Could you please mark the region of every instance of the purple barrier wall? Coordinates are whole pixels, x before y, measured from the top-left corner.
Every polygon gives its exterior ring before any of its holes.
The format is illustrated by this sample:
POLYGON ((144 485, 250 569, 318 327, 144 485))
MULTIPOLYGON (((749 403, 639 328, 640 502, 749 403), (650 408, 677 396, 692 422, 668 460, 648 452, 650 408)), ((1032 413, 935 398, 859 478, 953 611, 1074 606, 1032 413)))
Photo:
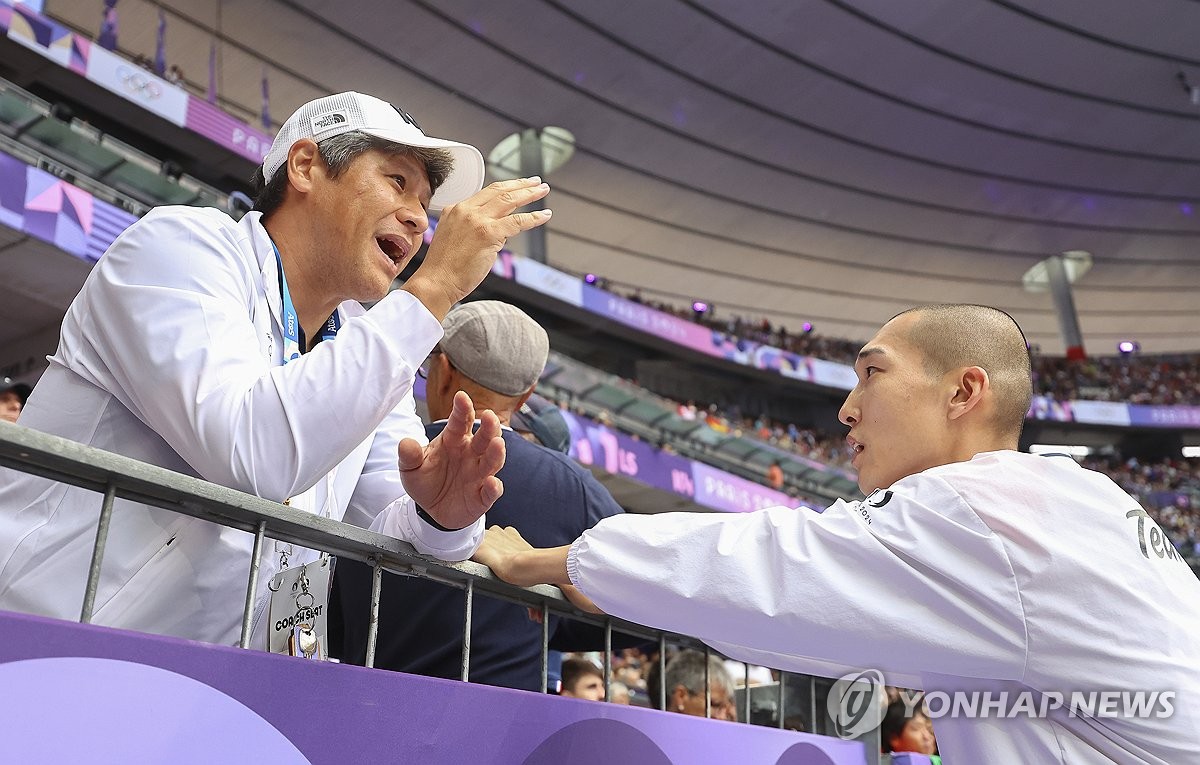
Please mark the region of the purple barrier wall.
POLYGON ((569 762, 578 765, 705 763, 847 765, 866 762, 863 746, 856 742, 635 708, 305 660, 0 612, 0 724, 5 762, 170 762, 180 765, 220 762, 299 763, 404 762, 426 765, 550 765, 569 762))

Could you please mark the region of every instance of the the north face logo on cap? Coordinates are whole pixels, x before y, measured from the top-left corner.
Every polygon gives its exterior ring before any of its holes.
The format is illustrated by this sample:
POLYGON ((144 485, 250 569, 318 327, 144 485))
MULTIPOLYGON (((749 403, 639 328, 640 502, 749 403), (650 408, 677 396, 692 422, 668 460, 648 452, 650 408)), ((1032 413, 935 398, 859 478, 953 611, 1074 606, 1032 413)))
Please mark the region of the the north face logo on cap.
POLYGON ((312 118, 312 133, 317 134, 347 123, 348 119, 347 115, 345 111, 332 111, 316 116, 312 118))

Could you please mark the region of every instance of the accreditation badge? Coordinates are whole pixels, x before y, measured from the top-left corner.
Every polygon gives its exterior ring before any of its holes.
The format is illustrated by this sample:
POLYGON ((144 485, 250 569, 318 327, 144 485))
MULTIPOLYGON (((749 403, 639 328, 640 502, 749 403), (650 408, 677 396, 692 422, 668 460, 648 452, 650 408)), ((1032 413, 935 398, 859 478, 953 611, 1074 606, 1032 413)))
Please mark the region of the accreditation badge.
POLYGON ((303 566, 287 568, 276 575, 269 585, 271 593, 269 609, 269 652, 322 660, 327 659, 327 618, 331 565, 331 558, 324 554, 318 560, 303 566))

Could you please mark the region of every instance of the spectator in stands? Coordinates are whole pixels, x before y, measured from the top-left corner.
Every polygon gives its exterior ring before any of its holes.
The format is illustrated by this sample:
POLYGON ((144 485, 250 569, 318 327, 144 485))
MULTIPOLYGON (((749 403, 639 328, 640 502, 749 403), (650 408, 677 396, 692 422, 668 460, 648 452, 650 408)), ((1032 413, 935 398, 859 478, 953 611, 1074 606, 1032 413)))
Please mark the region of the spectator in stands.
POLYGON ((561 687, 558 695, 566 697, 597 701, 604 701, 605 693, 603 672, 591 660, 580 658, 568 658, 563 660, 561 675, 561 687))
MULTIPOLYGON (((446 425, 457 391, 466 391, 478 409, 492 411, 504 426, 526 406, 545 365, 549 347, 546 331, 519 308, 495 300, 466 303, 451 310, 443 323, 444 336, 422 368, 427 374, 426 399, 432 423, 425 428, 428 438, 435 439, 446 425)), ((505 427, 506 464, 497 475, 506 489, 487 514, 488 523, 515 527, 547 547, 567 543, 600 520, 623 510, 588 470, 565 455, 565 425, 559 416, 560 431, 546 427, 553 406, 543 400, 541 419, 523 422, 549 439, 557 449, 534 445, 505 427)), ((463 590, 420 579, 388 575, 382 583, 375 667, 447 678, 460 678, 462 621, 465 598, 463 590)), ((473 603, 470 681, 536 691, 541 687, 541 626, 529 620, 526 607, 480 596, 473 603)), ((370 567, 353 561, 340 561, 335 578, 344 620, 344 660, 364 664, 372 577, 370 567)), ((595 628, 551 615, 550 622, 551 647, 563 650, 603 645, 603 635, 595 628)))
POLYGON ((30 386, 24 383, 15 381, 8 377, 4 377, 0 383, 0 420, 16 423, 21 412, 32 390, 30 386))
POLYGON ((881 740, 884 752, 912 752, 925 755, 933 755, 937 753, 937 746, 932 723, 924 709, 922 701, 918 698, 911 698, 906 706, 905 700, 898 699, 889 703, 880 726, 881 740))
MULTIPOLYGON (((666 664, 666 710, 689 715, 729 721, 737 721, 734 685, 723 659, 715 654, 706 657, 705 653, 694 649, 687 649, 677 652, 666 664), (709 702, 711 714, 706 715, 706 663, 708 672, 709 702)), ((657 705, 660 692, 658 666, 656 661, 651 668, 647 684, 651 705, 657 705)))
POLYGON ((767 483, 770 487, 776 490, 781 490, 784 485, 784 475, 781 462, 778 460, 774 460, 766 472, 767 483))
MULTIPOLYGON (((474 550, 483 531, 482 514, 503 491, 494 474, 503 462, 504 443, 496 415, 483 411, 479 431, 472 435, 473 408, 466 394, 457 395, 445 432, 428 444, 410 395, 414 372, 442 335, 441 320, 488 273, 505 238, 546 222, 548 214, 515 212, 549 191, 537 178, 506 181, 481 189, 485 165, 475 147, 425 136, 408 114, 382 100, 347 92, 306 103, 284 123, 256 176, 256 211, 235 222, 217 209, 158 207, 124 232, 101 258, 65 316, 58 348, 21 418, 30 427, 195 476, 310 512, 408 539, 422 552, 446 559, 464 559, 474 550), (399 291, 388 289, 422 244, 430 209, 444 211, 423 263, 399 291), (379 301, 365 311, 357 301, 379 301)), ((245 532, 118 498, 112 517, 93 620, 100 624, 222 643, 238 641, 252 540, 245 532)), ((95 492, 6 471, 0 477, 0 607, 75 620, 79 616, 97 517, 95 492)), ((316 560, 317 553, 270 541, 264 546, 257 592, 265 594, 275 572, 316 560)), ((256 624, 269 623, 263 596, 256 624)))
POLYGON ((171 64, 168 68, 165 74, 165 78, 169 83, 176 84, 181 84, 184 79, 184 75, 180 66, 176 64, 171 64))
POLYGON ((570 434, 569 427, 560 408, 550 401, 536 393, 532 393, 526 401, 512 414, 509 424, 512 429, 530 441, 557 452, 568 453, 570 448, 570 434))
POLYGON ((574 584, 600 608, 630 620, 700 637, 735 658, 790 670, 831 672, 858 667, 876 667, 895 682, 1006 696, 1068 694, 1084 685, 1122 691, 1171 689, 1177 700, 1169 715, 1095 717, 1063 708, 980 720, 948 715, 935 720, 939 747, 951 762, 1186 761, 1200 748, 1200 611, 1200 583, 1136 502, 1109 479, 1062 456, 1036 456, 1015 451, 1032 392, 1026 342, 1012 317, 992 308, 961 306, 925 306, 893 317, 858 354, 856 384, 841 409, 865 501, 835 503, 821 514, 778 508, 733 515, 675 513, 608 519, 569 547, 532 551, 514 532, 492 528, 476 557, 509 582, 574 584))
POLYGON ((610 703, 624 705, 631 705, 631 696, 630 689, 624 684, 618 681, 614 681, 610 683, 610 703))

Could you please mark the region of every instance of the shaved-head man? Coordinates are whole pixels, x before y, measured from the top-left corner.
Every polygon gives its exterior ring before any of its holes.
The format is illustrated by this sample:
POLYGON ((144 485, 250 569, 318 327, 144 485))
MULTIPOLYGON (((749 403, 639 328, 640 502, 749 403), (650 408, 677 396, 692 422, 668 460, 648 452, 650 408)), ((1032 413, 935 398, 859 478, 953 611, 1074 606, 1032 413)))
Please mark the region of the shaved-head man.
POLYGON ((1200 583, 1151 518, 1108 477, 1082 468, 1066 455, 1035 456, 1015 451, 1031 395, 1028 354, 1020 328, 1006 313, 978 305, 920 307, 894 317, 862 348, 855 366, 858 381, 840 411, 866 500, 835 503, 820 514, 780 508, 735 515, 672 513, 607 519, 567 547, 534 551, 510 530, 492 529, 476 557, 510 582, 573 584, 602 610, 630 620, 700 637, 735 659, 833 677, 863 668, 879 669, 887 683, 945 693, 927 697, 941 753, 951 762, 1168 763, 1195 761, 1200 737, 1200 583))

